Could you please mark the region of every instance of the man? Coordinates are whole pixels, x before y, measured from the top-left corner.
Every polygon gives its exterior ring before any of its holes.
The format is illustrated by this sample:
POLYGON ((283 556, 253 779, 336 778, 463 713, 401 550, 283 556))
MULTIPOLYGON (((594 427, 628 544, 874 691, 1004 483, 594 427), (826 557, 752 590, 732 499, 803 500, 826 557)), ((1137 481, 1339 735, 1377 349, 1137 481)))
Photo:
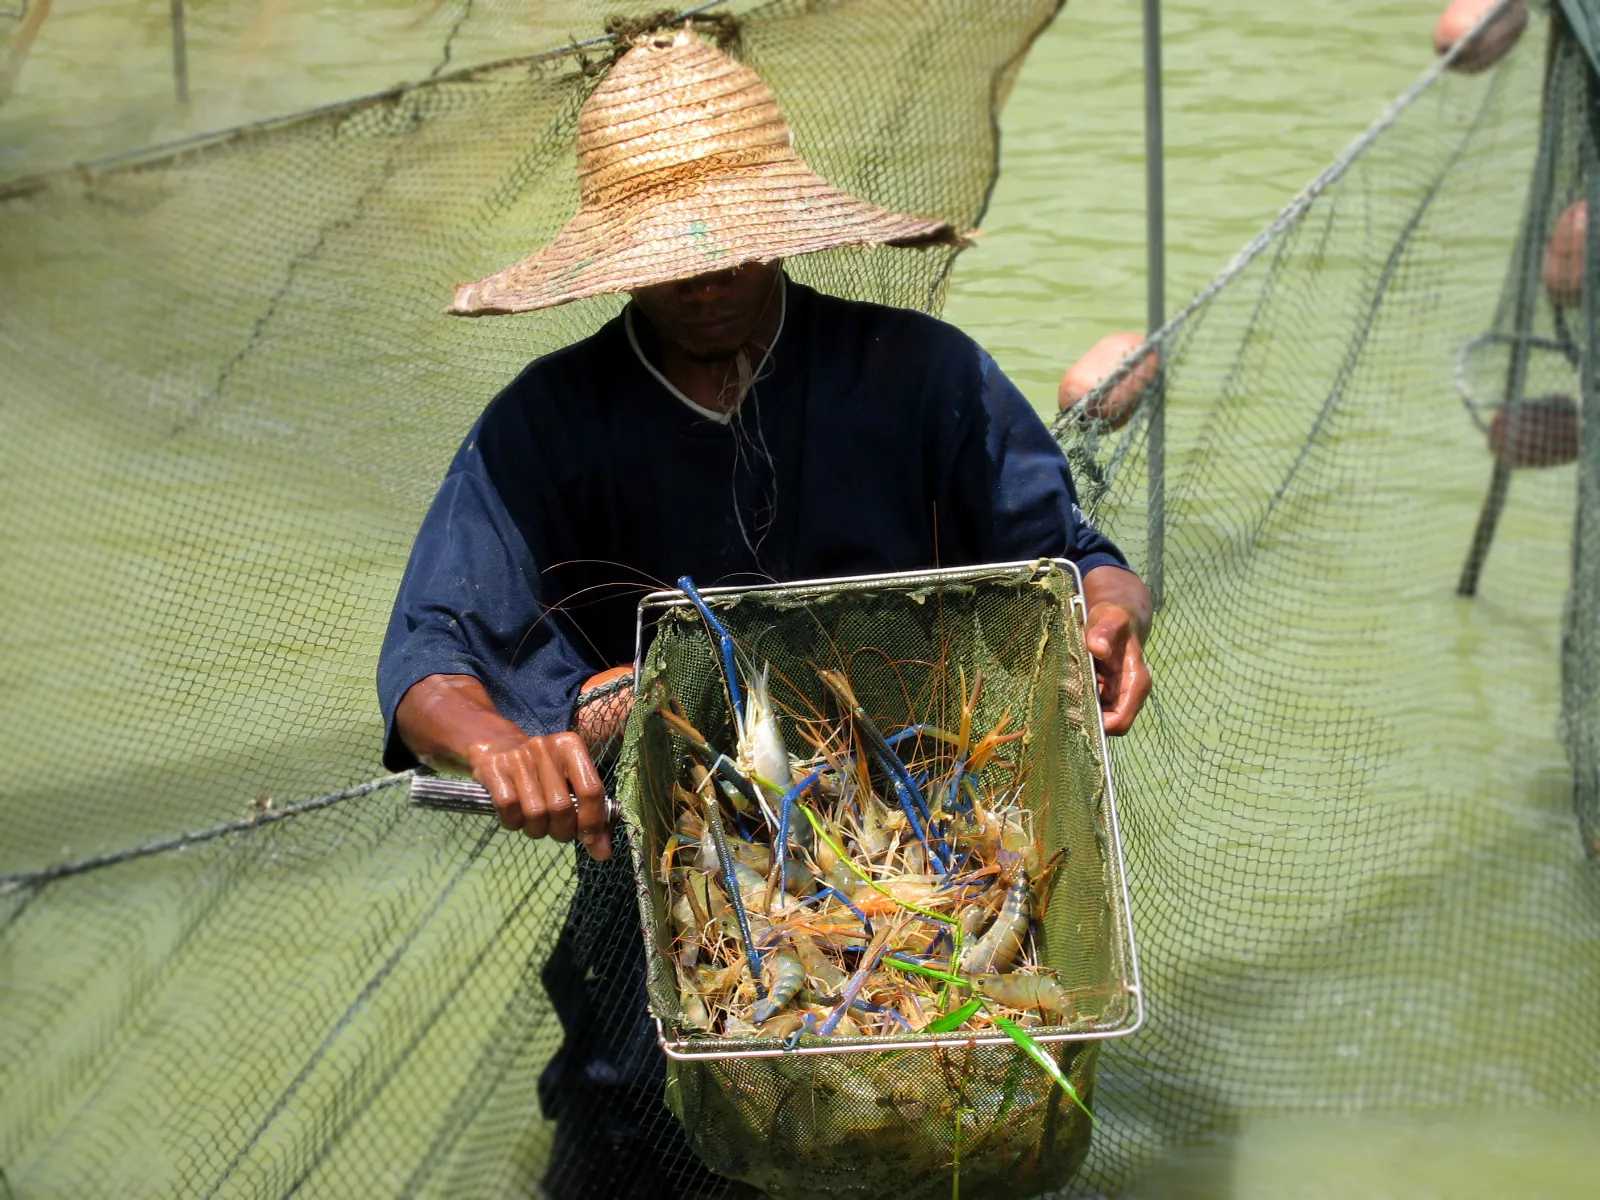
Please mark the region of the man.
MULTIPOLYGON (((832 299, 786 278, 783 258, 852 244, 912 245, 960 238, 947 223, 882 211, 834 189, 800 162, 773 96, 749 69, 686 34, 645 39, 621 58, 586 103, 579 121, 580 210, 545 251, 458 292, 454 310, 464 314, 525 311, 605 292, 628 291, 633 303, 590 338, 533 363, 489 406, 460 449, 422 527, 397 600, 378 675, 392 769, 424 762, 468 770, 491 792, 503 825, 535 837, 582 841, 595 865, 611 857, 602 783, 571 713, 583 680, 632 659, 637 593, 688 574, 703 585, 811 578, 1065 555, 1081 566, 1107 732, 1126 732, 1150 689, 1141 649, 1150 618, 1150 596, 1114 546, 1088 525, 1077 505, 1066 461, 1037 416, 986 353, 955 329, 918 313, 832 299)), ((631 891, 579 855, 586 888, 617 903, 577 905, 546 976, 569 1038, 541 1093, 561 1122, 556 1157, 593 1156, 552 1191, 618 1195, 649 1148, 629 1130, 660 1110, 660 1063, 643 1018, 631 891), (594 1009, 607 1003, 619 1028, 605 1033, 594 1009)), ((647 1177, 651 1195, 670 1192, 659 1173, 647 1177)))

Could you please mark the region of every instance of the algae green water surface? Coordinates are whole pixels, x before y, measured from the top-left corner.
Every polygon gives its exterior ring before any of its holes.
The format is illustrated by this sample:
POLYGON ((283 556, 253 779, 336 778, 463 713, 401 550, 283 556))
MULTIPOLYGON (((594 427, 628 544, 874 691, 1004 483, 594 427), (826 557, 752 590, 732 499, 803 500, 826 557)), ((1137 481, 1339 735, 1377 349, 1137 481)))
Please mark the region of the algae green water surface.
MULTIPOLYGON (((1036 46, 1015 87, 1005 119, 1004 168, 980 245, 957 268, 947 314, 989 347, 1037 405, 1050 412, 1060 370, 1103 333, 1142 326, 1144 251, 1139 5, 1136 0, 1076 0, 1036 46)), ((1435 4, 1418 0, 1356 0, 1320 5, 1238 0, 1223 4, 1187 0, 1166 4, 1169 159, 1169 304, 1178 305, 1426 65, 1435 4)), ((1143 1196, 1241 1197, 1589 1195, 1600 1177, 1600 1111, 1478 1109, 1467 1114, 1389 1113, 1375 1095, 1354 1115, 1244 1107, 1228 1128, 1163 1162, 1141 1186, 1143 1196)), ((1505 556, 1478 606, 1460 606, 1448 596, 1456 549, 1444 546, 1384 600, 1402 605, 1408 624, 1431 630, 1424 651, 1445 660, 1458 687, 1420 717, 1442 757, 1467 738, 1490 736, 1495 744, 1495 814, 1506 828, 1540 836, 1568 821, 1564 758, 1555 735, 1559 568, 1538 573, 1536 594, 1520 598, 1505 577, 1505 556), (1498 643, 1546 668, 1500 679, 1484 666, 1498 643), (1482 732, 1484 712, 1510 697, 1522 714, 1515 728, 1482 732)), ((96 4, 59 0, 12 102, 0 110, 0 170, 29 169, 192 129, 200 117, 175 115, 166 92, 164 5, 148 5, 146 26, 134 42, 103 36, 96 4), (125 71, 140 82, 115 103, 75 114, 39 103, 33 84, 70 79, 73 62, 88 76, 125 71), (49 109, 51 128, 26 124, 49 109)), ((324 19, 305 5, 266 3, 240 50, 236 104, 207 112, 225 120, 262 116, 426 73, 445 9, 415 18, 416 6, 363 6, 358 18, 329 5, 324 19)), ((1473 1060, 1495 1036, 1495 1063, 1514 1057, 1519 1037, 1547 1043, 1562 1032, 1540 1025, 1538 1006, 1503 1014, 1465 994, 1446 1018, 1427 1013, 1429 1034, 1443 1056, 1473 1060)), ((1446 513, 1429 480, 1387 480, 1381 502, 1428 519, 1471 520, 1478 483, 1451 492, 1446 513)), ((1560 501, 1562 482, 1553 478, 1520 487, 1502 540, 1550 547, 1550 524, 1538 521, 1537 498, 1560 501)), ((1417 887, 1502 887, 1511 906, 1518 882, 1496 872, 1493 843, 1463 845, 1456 871, 1476 874, 1417 887)), ((196 72, 205 68, 206 6, 192 5, 196 72)), ((1549 954, 1580 953, 1569 929, 1551 925, 1549 954)), ((1294 839, 1273 833, 1260 843, 1292 857, 1294 839)), ((1308 1012, 1306 1037, 1320 1036, 1327 1014, 1308 1012)), ((1402 927, 1413 915, 1400 894, 1390 917, 1402 927)), ((1298 898, 1267 896, 1264 916, 1298 898)), ((1293 827, 1287 811, 1251 815, 1293 827)), ((1358 1057, 1362 1041, 1354 1036, 1337 1050, 1358 1057)), ((1573 1038, 1575 1046, 1593 1046, 1592 1028, 1573 1038)), ((354 540, 346 570, 361 569, 354 540)), ((1541 981, 1521 981, 1536 998, 1541 981)))

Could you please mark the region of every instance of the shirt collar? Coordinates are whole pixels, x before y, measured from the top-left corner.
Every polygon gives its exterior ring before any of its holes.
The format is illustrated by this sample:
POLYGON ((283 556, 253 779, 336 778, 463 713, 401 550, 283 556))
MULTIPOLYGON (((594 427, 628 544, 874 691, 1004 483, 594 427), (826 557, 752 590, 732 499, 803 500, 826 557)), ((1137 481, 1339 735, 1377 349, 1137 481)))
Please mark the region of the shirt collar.
MULTIPOLYGON (((717 424, 727 425, 732 421, 734 410, 724 412, 710 409, 695 402, 669 380, 644 353, 637 336, 633 319, 634 304, 630 303, 623 311, 625 329, 629 343, 635 355, 648 372, 674 397, 698 415, 717 424)), ((787 310, 787 277, 780 272, 780 318, 778 328, 755 373, 759 377, 762 368, 775 350, 783 331, 787 310)))

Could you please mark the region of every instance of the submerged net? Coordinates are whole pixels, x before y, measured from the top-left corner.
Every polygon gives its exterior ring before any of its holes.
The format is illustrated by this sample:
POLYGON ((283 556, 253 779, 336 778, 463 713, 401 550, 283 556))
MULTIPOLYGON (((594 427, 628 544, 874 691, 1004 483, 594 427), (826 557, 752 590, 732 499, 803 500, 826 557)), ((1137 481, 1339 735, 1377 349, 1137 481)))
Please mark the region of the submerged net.
MULTIPOLYGON (((571 1093, 539 1084, 557 1052, 631 1020, 644 999, 627 871, 496 832, 479 817, 413 811, 393 780, 371 784, 381 739, 371 688, 377 646, 412 533, 452 450, 485 401, 531 357, 581 336, 617 309, 614 299, 472 324, 441 317, 451 284, 495 270, 548 238, 573 207, 572 128, 593 76, 569 53, 451 72, 383 97, 89 170, 48 175, 0 187, 0 529, 5 793, 0 829, 0 1169, 16 1194, 528 1194, 541 1179, 553 1194, 719 1194, 649 1083, 650 1040, 571 1093)), ((1077 1189, 1118 1191, 1164 1150, 1254 1112, 1543 1104, 1597 1099, 1600 890, 1572 818, 1574 786, 1589 838, 1597 827, 1596 536, 1571 465, 1507 470, 1504 503, 1471 601, 1454 595, 1495 471, 1485 432, 1500 405, 1538 447, 1577 440, 1587 498, 1600 478, 1600 422, 1510 415, 1525 400, 1593 397, 1594 306, 1557 310, 1526 269, 1572 199, 1596 185, 1593 74, 1541 11, 1508 59, 1480 76, 1433 71, 1168 329, 1163 396, 1122 432, 1062 425, 1088 507, 1162 585, 1152 705, 1115 755, 1149 1016, 1145 1031, 1099 1055, 1096 1136, 1077 1189), (1153 431, 1162 505, 1149 505, 1153 431)), ((971 223, 980 215, 995 166, 994 114, 1021 53, 1054 4, 776 2, 749 11, 731 48, 772 82, 814 167, 872 202, 971 223)), ((937 310, 952 259, 947 252, 845 251, 791 264, 801 279, 839 293, 937 310)))

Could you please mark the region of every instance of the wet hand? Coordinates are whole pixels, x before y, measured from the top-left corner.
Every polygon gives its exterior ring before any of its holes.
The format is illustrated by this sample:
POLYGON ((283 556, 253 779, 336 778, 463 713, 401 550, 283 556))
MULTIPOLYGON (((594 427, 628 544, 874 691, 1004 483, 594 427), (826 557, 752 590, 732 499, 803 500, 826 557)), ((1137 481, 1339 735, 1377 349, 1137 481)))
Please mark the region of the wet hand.
POLYGON ((1103 566, 1090 571, 1084 578, 1084 596, 1087 607, 1085 640, 1094 661, 1097 688, 1106 734, 1117 737, 1129 731, 1151 690, 1152 678, 1143 656, 1143 644, 1152 611, 1149 592, 1136 575, 1119 567, 1103 566))
POLYGON ((1106 733, 1115 736, 1127 733, 1151 690, 1151 675, 1143 659, 1142 644, 1133 615, 1119 604, 1107 603, 1090 610, 1086 641, 1095 662, 1096 680, 1106 733))
POLYGON ((571 732, 525 737, 515 734, 482 741, 471 748, 467 758, 473 777, 489 791, 503 828, 520 830, 531 838, 549 837, 565 843, 578 837, 595 860, 609 860, 611 848, 603 783, 580 736, 571 732))

